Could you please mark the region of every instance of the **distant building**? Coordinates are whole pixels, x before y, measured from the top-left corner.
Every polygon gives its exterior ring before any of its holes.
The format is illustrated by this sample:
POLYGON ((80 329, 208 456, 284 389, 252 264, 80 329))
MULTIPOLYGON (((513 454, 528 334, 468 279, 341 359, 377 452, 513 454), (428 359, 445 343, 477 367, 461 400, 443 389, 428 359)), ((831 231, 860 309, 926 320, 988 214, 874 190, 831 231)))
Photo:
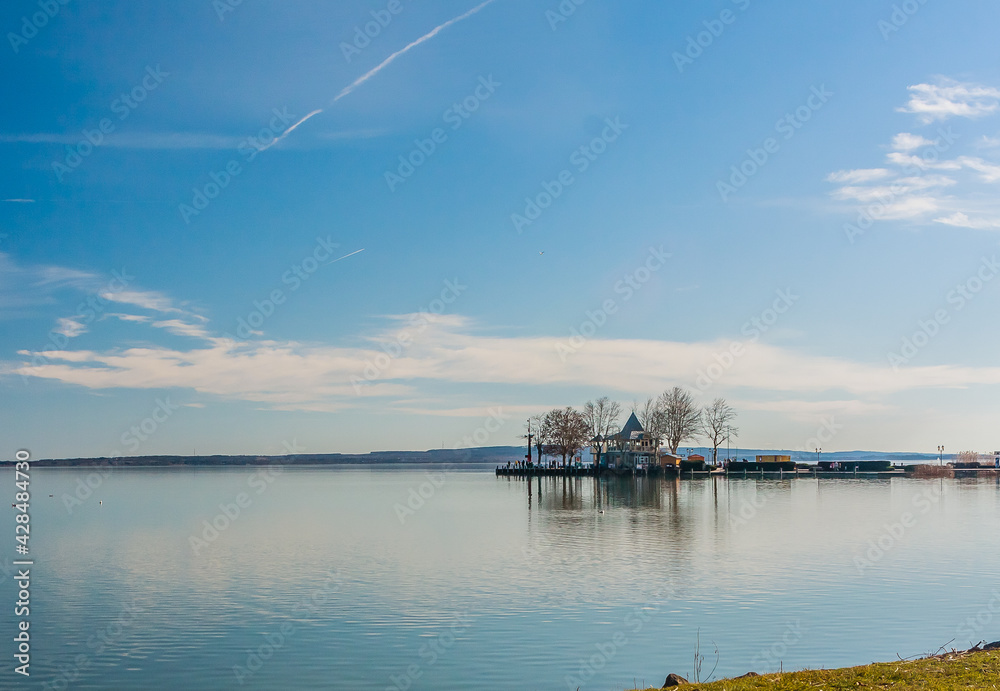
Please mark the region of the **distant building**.
POLYGON ((786 463, 791 462, 791 455, 756 455, 756 463, 786 463))
POLYGON ((665 450, 660 450, 657 455, 657 459, 661 468, 680 468, 682 457, 676 454, 672 454, 665 450))
POLYGON ((644 430, 636 415, 633 412, 619 433, 603 438, 599 437, 592 443, 600 445, 602 454, 602 461, 608 468, 635 468, 641 465, 649 465, 657 462, 657 450, 660 440, 644 430))
POLYGON ((694 462, 704 462, 706 458, 702 455, 698 454, 689 454, 686 460, 694 462))

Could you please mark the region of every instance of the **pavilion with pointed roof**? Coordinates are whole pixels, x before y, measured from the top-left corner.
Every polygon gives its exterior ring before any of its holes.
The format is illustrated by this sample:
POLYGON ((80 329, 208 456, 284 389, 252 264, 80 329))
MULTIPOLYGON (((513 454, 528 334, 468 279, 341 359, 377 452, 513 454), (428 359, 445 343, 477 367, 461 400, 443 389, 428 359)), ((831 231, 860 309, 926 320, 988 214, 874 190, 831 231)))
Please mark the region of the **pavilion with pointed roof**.
POLYGON ((599 437, 592 442, 600 446, 602 461, 608 468, 634 468, 655 463, 658 445, 660 440, 650 433, 645 431, 634 412, 630 416, 620 432, 603 438, 599 437))

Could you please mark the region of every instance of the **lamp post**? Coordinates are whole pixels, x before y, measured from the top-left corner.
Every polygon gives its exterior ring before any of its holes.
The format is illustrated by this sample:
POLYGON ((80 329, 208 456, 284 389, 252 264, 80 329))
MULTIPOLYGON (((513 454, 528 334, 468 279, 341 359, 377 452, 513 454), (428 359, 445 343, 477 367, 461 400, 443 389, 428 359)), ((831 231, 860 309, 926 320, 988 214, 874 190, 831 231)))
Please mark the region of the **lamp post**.
POLYGON ((822 448, 817 447, 815 450, 816 454, 817 465, 818 467, 820 460, 819 462, 821 451, 822 453, 822 448))
POLYGON ((937 448, 939 455, 939 465, 943 466, 943 454, 945 449, 945 445, 939 445, 937 448))

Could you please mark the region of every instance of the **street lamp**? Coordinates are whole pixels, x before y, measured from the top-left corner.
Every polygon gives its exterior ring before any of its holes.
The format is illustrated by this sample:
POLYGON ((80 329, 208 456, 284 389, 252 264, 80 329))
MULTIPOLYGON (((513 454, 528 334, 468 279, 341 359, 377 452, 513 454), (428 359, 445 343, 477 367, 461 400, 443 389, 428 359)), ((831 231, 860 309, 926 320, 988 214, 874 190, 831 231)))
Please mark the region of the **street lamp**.
POLYGON ((945 445, 939 445, 937 448, 939 455, 939 465, 943 465, 943 454, 945 449, 945 445))
POLYGON ((816 455, 817 465, 819 465, 819 460, 822 449, 823 448, 819 447, 815 449, 816 455))

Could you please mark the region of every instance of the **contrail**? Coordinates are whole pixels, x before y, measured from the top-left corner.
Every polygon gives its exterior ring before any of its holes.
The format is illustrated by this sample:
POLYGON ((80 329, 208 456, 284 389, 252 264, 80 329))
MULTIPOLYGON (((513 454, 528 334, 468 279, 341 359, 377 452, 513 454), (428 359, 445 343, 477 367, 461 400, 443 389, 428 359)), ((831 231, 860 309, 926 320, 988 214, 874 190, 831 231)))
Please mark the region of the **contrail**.
POLYGON ((326 263, 325 265, 328 265, 349 257, 359 253, 365 251, 365 248, 362 248, 339 258, 326 263))
POLYGON ((397 58, 417 46, 433 37, 446 28, 475 14, 495 0, 486 0, 486 1, 465 13, 442 24, 388 57, 384 61, 343 89, 333 100, 337 101, 351 92, 382 70, 397 58))
POLYGON ((294 130, 306 121, 315 115, 323 112, 322 109, 318 109, 311 112, 289 127, 279 136, 275 138, 276 139, 267 145, 257 150, 261 152, 265 151, 279 142, 294 130))

